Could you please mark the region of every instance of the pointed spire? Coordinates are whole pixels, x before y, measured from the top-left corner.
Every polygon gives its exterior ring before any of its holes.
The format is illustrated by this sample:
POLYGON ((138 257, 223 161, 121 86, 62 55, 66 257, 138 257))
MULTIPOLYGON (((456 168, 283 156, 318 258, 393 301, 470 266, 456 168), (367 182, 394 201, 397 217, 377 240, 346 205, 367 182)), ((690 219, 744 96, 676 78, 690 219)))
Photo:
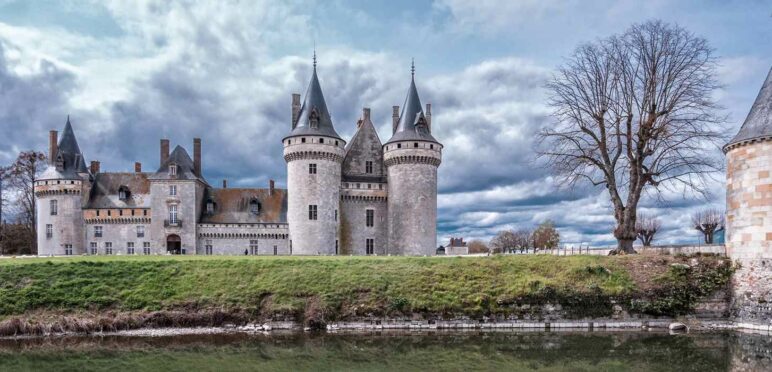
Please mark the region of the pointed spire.
POLYGON ((61 173, 65 174, 84 173, 88 172, 83 155, 79 147, 70 119, 69 114, 58 145, 56 157, 62 159, 64 168, 61 173))
POLYGON ((312 73, 311 80, 305 94, 304 100, 290 134, 285 138, 303 135, 322 135, 340 139, 340 137, 335 130, 325 100, 319 81, 316 68, 316 53, 314 49, 313 63, 314 67, 312 73))
POLYGON ((411 64, 411 81, 404 104, 399 119, 392 137, 387 142, 387 143, 405 140, 421 140, 437 142, 431 134, 422 106, 417 90, 414 77, 415 73, 415 66, 413 61, 411 64))
POLYGON ((733 147, 741 145, 747 141, 772 139, 772 67, 768 74, 748 115, 738 133, 724 148, 725 152, 733 147))

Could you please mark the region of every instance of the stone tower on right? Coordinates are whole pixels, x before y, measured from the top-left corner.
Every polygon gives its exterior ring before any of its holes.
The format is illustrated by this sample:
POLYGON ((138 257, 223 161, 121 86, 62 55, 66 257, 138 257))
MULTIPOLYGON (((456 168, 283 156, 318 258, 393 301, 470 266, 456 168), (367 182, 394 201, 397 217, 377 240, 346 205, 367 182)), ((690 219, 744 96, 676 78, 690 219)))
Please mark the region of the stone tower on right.
POLYGON ((436 249, 437 215, 437 171, 441 161, 442 146, 432 135, 431 104, 426 104, 426 112, 422 107, 415 83, 415 69, 414 64, 411 68, 411 81, 401 113, 398 106, 393 107, 392 136, 383 146, 388 188, 388 254, 403 255, 433 255, 436 249))
POLYGON ((772 306, 767 305, 772 301, 772 70, 771 68, 745 121, 736 136, 723 148, 727 159, 727 191, 726 221, 727 235, 726 240, 727 252, 732 259, 740 262, 741 266, 734 276, 733 282, 734 299, 733 310, 736 317, 742 321, 768 324, 772 324, 772 306))

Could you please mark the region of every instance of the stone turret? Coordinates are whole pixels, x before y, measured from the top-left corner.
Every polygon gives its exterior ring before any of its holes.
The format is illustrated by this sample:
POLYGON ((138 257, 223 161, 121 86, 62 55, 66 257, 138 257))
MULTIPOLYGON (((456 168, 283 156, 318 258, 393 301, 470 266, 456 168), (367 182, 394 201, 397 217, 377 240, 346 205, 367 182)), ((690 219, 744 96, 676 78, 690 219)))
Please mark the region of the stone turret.
POLYGON ((54 131, 49 131, 49 163, 47 168, 35 182, 34 189, 36 198, 38 255, 44 256, 55 255, 76 255, 85 253, 84 232, 84 225, 82 213, 83 200, 88 194, 91 177, 68 116, 61 138, 57 141, 58 132, 54 131))
POLYGON ((315 56, 312 76, 302 104, 298 111, 296 98, 294 98, 292 111, 294 119, 290 133, 283 139, 284 157, 287 164, 287 177, 288 199, 287 221, 289 226, 290 244, 290 253, 299 255, 334 254, 338 251, 339 241, 338 235, 341 174, 341 165, 344 153, 345 143, 336 132, 324 98, 317 74, 315 56))
POLYGON ((742 322, 772 324, 772 308, 768 305, 772 299, 772 69, 771 69, 746 119, 738 133, 724 148, 727 159, 727 171, 726 242, 728 255, 742 265, 733 278, 734 301, 733 306, 734 315, 742 322))
MULTIPOLYGON (((384 164, 386 168, 388 188, 388 238, 389 244, 387 253, 392 254, 417 255, 435 255, 436 243, 437 198, 437 171, 441 161, 442 145, 432 136, 430 122, 422 107, 415 83, 413 68, 410 86, 399 118, 393 126, 393 135, 384 145, 384 164)), ((427 104, 427 112, 431 109, 427 104)))

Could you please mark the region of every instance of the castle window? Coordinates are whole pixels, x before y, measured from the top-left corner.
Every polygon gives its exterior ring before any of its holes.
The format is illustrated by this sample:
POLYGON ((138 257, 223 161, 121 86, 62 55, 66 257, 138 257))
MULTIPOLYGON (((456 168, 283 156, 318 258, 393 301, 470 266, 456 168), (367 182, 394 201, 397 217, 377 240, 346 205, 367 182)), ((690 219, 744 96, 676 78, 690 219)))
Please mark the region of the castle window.
POLYGON ((169 165, 169 175, 172 176, 176 176, 177 174, 177 166, 176 164, 173 164, 169 165))
POLYGON ((309 205, 309 220, 317 220, 317 214, 318 210, 317 205, 309 205))
POLYGON ((73 248, 72 244, 66 244, 64 245, 65 251, 65 255, 73 255, 73 248))
POLYGON ((90 242, 90 254, 92 255, 96 255, 97 253, 97 243, 95 242, 90 242))
POLYGON ((369 182, 367 185, 368 190, 369 188, 370 190, 372 186, 369 182))
POLYGON ((418 148, 418 143, 414 143, 414 148, 418 148))
POLYGON ((382 190, 383 190, 383 184, 379 184, 379 189, 382 190))
POLYGON ((273 251, 274 255, 278 255, 278 249, 277 245, 274 245, 273 247, 273 251))
POLYGON ((304 143, 306 143, 306 138, 301 138, 301 142, 304 143))
POLYGON ((250 254, 253 255, 258 255, 258 240, 250 240, 250 254))
POLYGON ((359 183, 357 183, 356 186, 357 189, 360 189, 361 188, 361 184, 359 183))
POLYGON ((147 212, 149 212, 147 210, 143 210, 143 216, 147 216, 147 212))
POLYGON ((212 200, 208 200, 206 206, 206 213, 210 215, 214 214, 215 204, 212 200))
POLYGON ((96 216, 99 217, 100 216, 100 212, 98 209, 96 212, 96 216))
POLYGON ((131 211, 131 215, 134 216, 135 216, 135 211, 133 208, 131 211))
POLYGON ((338 240, 335 240, 335 254, 338 255, 338 253, 339 245, 338 240))
POLYGON ((212 255, 213 249, 212 244, 212 240, 206 240, 205 243, 205 254, 208 255, 212 255))
POLYGON ((258 201, 259 200, 254 199, 250 201, 250 213, 252 213, 254 215, 258 215, 260 212, 260 205, 258 201))
POLYGON ((111 210, 107 210, 107 215, 110 216, 111 216, 111 210))
POLYGON ((135 253, 135 247, 134 242, 127 242, 127 254, 132 255, 136 254, 135 253))
POLYGON ((317 174, 317 164, 313 163, 309 164, 309 174, 317 174))
POLYGON ((128 187, 124 186, 120 186, 119 188, 119 192, 118 192, 120 201, 121 200, 124 201, 128 199, 130 195, 130 191, 128 187))
POLYGON ((136 226, 136 232, 137 238, 143 238, 145 235, 145 226, 141 225, 137 225, 139 226, 136 226))
POLYGON ((151 251, 150 250, 150 242, 143 242, 143 254, 146 255, 150 255, 151 251))
POLYGON ((319 114, 316 108, 314 107, 311 112, 309 116, 309 123, 311 128, 316 129, 318 128, 319 122, 319 114))
POLYGON ((324 138, 320 138, 319 141, 320 144, 323 144, 324 142, 324 138))
POLYGON ((176 196, 177 194, 177 186, 175 185, 170 185, 169 188, 169 195, 172 196, 176 196))
POLYGON ((367 255, 371 255, 374 254, 374 239, 366 239, 366 253, 367 255))
POLYGON ((58 215, 58 200, 50 200, 50 215, 58 215))
POLYGON ((47 239, 51 239, 53 236, 53 225, 51 224, 47 224, 46 227, 46 237, 47 239))
POLYGON ((432 143, 431 145, 430 143, 430 149, 433 149, 434 148, 432 143))
POLYGON ((397 147, 399 149, 401 149, 401 143, 399 143, 397 147))
POLYGON ((339 143, 336 139, 335 144, 336 147, 337 145, 338 147, 339 143))
POLYGON ((114 254, 113 253, 112 244, 111 242, 106 242, 105 245, 105 254, 110 255, 114 254))
POLYGON ((94 237, 99 238, 103 236, 103 227, 101 226, 94 226, 94 237))
POLYGON ((374 225, 374 210, 372 209, 367 209, 366 212, 366 227, 373 227, 374 225))
POLYGON ((337 208, 334 212, 334 221, 338 221, 338 211, 337 208))
POLYGON ((178 220, 178 206, 175 204, 173 204, 168 206, 169 218, 169 224, 177 224, 178 220))
POLYGON ((119 216, 123 216, 123 210, 121 210, 123 209, 119 210, 119 216))
POLYGON ((368 174, 372 174, 373 172, 373 162, 371 161, 366 161, 365 164, 365 173, 368 174))

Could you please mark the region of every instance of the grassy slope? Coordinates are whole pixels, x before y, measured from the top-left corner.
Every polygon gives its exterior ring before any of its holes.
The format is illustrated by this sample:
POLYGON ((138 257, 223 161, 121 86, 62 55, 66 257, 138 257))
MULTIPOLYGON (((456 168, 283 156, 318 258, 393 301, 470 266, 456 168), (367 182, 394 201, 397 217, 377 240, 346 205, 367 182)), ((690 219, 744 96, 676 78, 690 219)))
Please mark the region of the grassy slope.
MULTIPOLYGON (((700 279, 675 273, 669 265, 676 258, 579 256, 557 257, 539 256, 456 258, 364 257, 83 257, 48 259, 0 259, 0 315, 14 315, 43 310, 121 310, 218 309, 237 310, 261 316, 309 317, 309 312, 328 320, 371 315, 394 315, 414 313, 434 313, 477 316, 487 314, 512 314, 513 304, 546 301, 592 306, 599 297, 602 305, 607 305, 610 297, 634 296, 642 291, 663 290, 675 283, 687 284, 700 279)), ((710 291, 726 277, 714 268, 722 266, 717 258, 700 258, 714 283, 696 283, 710 291)))

